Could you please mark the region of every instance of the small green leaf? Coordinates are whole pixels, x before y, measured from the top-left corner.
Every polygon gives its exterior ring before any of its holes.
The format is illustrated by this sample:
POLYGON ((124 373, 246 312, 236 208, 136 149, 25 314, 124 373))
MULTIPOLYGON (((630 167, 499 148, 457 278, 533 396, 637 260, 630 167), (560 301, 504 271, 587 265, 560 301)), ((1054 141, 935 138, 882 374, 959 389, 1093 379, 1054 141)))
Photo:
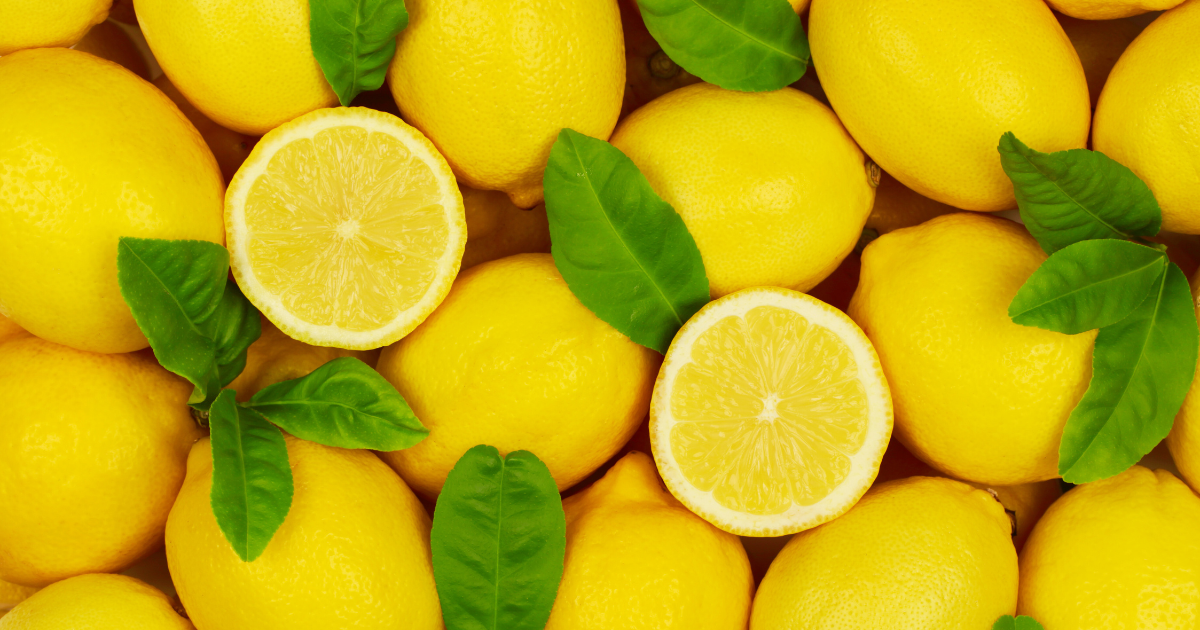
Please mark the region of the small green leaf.
POLYGON ((640 344, 664 353, 679 328, 709 300, 709 285, 699 250, 680 216, 656 194, 630 158, 606 142, 564 128, 552 148, 544 180, 545 198, 555 264, 574 294, 601 319, 640 344))
POLYGON ((1190 386, 1195 372, 1200 336, 1187 278, 1177 265, 1170 264, 1139 307, 1124 320, 1100 330, 1095 343, 1092 380, 1087 391, 1068 419, 1060 446, 1059 473, 1070 483, 1085 483, 1119 474, 1152 450, 1167 434, 1190 386))
POLYGON ((1002 166, 1013 183, 1022 221, 1048 254, 1077 242, 1092 239, 1126 239, 1157 234, 1161 226, 1161 210, 1148 186, 1129 169, 1099 152, 1077 149, 1047 154, 1028 148, 1009 131, 1002 136, 999 146, 1002 166))
POLYGON ((1068 246, 1052 254, 1021 287, 1009 306, 1009 316, 1015 323, 1071 334, 1075 334, 1111 325, 1125 318, 1142 303, 1164 271, 1168 261, 1166 255, 1161 251, 1123 240, 1104 239, 1083 241, 1068 246))
POLYGON ((255 411, 238 407, 233 390, 223 390, 211 406, 209 419, 213 465, 211 504, 220 529, 239 557, 246 562, 252 562, 263 552, 290 510, 294 488, 285 439, 279 430, 255 411))
POLYGON ((374 370, 354 357, 342 357, 330 361, 306 376, 273 384, 259 391, 244 406, 263 414, 281 428, 299 438, 334 447, 391 451, 406 449, 420 442, 429 432, 420 422, 397 390, 374 370))
POLYGON ((531 453, 519 450, 502 459, 495 448, 481 444, 465 452, 450 473, 435 507, 431 537, 434 574, 447 630, 541 630, 547 622, 564 568, 565 542, 565 518, 556 484, 545 465, 531 453))
POLYGON ((214 341, 221 386, 226 386, 236 378, 245 367, 248 347, 261 336, 261 318, 259 312, 245 297, 232 279, 227 279, 221 302, 214 317, 210 318, 207 333, 214 341))
POLYGON ((693 75, 727 89, 746 91, 770 91, 780 89, 800 79, 807 67, 810 51, 801 20, 786 0, 637 0, 646 27, 670 58, 693 75))
POLYGON ((341 104, 346 107, 361 92, 379 89, 383 84, 388 67, 395 53, 397 36, 407 26, 409 18, 403 0, 309 0, 310 14, 310 39, 313 52, 329 84, 337 95, 341 104))
POLYGON ((997 620, 994 625, 992 630, 1044 630, 1043 626, 1033 618, 1028 616, 1019 616, 1014 618, 1012 615, 1004 615, 997 620))

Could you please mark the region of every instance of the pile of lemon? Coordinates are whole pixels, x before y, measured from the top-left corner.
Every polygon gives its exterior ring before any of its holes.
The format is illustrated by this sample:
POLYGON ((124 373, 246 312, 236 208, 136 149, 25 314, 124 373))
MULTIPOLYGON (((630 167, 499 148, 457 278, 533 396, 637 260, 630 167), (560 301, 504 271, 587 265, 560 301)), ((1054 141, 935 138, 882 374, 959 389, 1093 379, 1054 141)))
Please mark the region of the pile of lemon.
POLYGON ((1088 386, 1095 333, 1067 335, 1012 323, 1007 303, 1047 256, 1021 224, 991 213, 1017 208, 994 146, 1007 130, 1043 152, 1093 146, 1130 167, 1154 190, 1181 266, 1195 274, 1200 230, 1200 0, 791 0, 806 20, 814 66, 794 89, 741 93, 701 82, 659 55, 631 0, 406 0, 409 17, 381 92, 364 95, 366 107, 340 107, 310 48, 308 0, 0 0, 0 630, 377 630, 443 628, 430 551, 430 511, 453 465, 474 444, 536 453, 565 495, 566 567, 546 629, 987 630, 1002 615, 1032 615, 1048 630, 1200 629, 1200 448, 1200 396, 1194 387, 1165 446, 1123 474, 1061 492, 1057 452, 1067 417, 1088 386), (117 286, 117 239, 124 236, 202 240, 227 246, 236 283, 266 319, 235 388, 239 399, 346 355, 367 361, 401 393, 431 434, 414 448, 395 452, 352 451, 286 438, 296 489, 288 517, 258 560, 242 563, 221 534, 210 503, 213 469, 209 439, 188 411, 189 384, 159 367, 117 286), (702 256, 713 299, 684 325, 664 355, 635 343, 584 307, 555 268, 542 178, 554 138, 567 127, 620 148, 683 219, 702 256), (850 303, 814 299, 843 291, 850 303))

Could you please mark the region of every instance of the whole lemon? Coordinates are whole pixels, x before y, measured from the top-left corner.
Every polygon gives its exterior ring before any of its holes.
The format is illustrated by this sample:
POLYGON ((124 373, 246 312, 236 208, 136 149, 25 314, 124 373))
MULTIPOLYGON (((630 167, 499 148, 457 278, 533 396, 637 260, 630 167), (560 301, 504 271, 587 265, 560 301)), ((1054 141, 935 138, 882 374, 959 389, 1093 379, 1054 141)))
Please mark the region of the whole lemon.
POLYGON ((459 185, 462 194, 467 228, 467 241, 462 260, 461 271, 482 263, 520 253, 549 253, 551 249, 549 228, 545 205, 540 205, 528 210, 517 207, 505 194, 497 191, 482 191, 459 185))
MULTIPOLYGON (((1200 361, 1198 361, 1196 376, 1166 440, 1172 457, 1181 475, 1193 488, 1200 488, 1200 361)), ((1200 323, 1200 271, 1192 279, 1192 291, 1196 301, 1196 316, 1200 323)))
POLYGON ((1086 77, 1092 106, 1094 110, 1111 70, 1126 48, 1146 26, 1147 22, 1143 17, 1107 20, 1092 20, 1078 19, 1063 15, 1056 16, 1080 58, 1086 77))
POLYGON ((1036 526, 1019 558, 1021 579, 1018 612, 1035 617, 1049 630, 1138 629, 1179 629, 1200 627, 1200 538, 1200 497, 1166 470, 1151 471, 1138 465, 1117 476, 1077 486, 1052 505, 1036 526))
POLYGON ((186 406, 191 386, 160 367, 148 353, 104 355, 79 351, 30 336, 0 344, 0 579, 30 586, 41 586, 82 573, 120 571, 160 545, 167 515, 184 478, 186 454, 200 433, 186 406))
POLYGON ((645 453, 633 452, 623 457, 595 485, 563 502, 567 520, 567 547, 564 573, 546 630, 620 629, 628 630, 676 627, 691 630, 745 630, 754 586, 746 552, 736 536, 723 532, 686 509, 660 483, 653 460, 645 453))
POLYGON ((610 142, 634 161, 656 192, 680 214, 700 249, 714 298, 748 287, 773 285, 806 292, 831 273, 856 245, 875 194, 864 156, 830 109, 803 92, 790 88, 764 93, 735 92, 707 84, 695 84, 675 90, 644 106, 622 121, 610 142))
POLYGON ((433 577, 429 537, 430 517, 402 480, 370 451, 332 448, 290 437, 285 438, 295 487, 289 513, 261 556, 251 563, 242 562, 218 527, 211 504, 212 454, 209 439, 199 440, 188 457, 187 478, 167 522, 166 549, 170 572, 189 617, 203 630, 329 630, 349 625, 364 630, 442 630, 441 612, 433 577))
POLYGON ((92 27, 72 48, 119 64, 144 79, 149 79, 149 71, 144 57, 128 33, 112 20, 107 20, 92 27))
POLYGON ((0 6, 0 55, 7 55, 20 49, 64 46, 71 46, 80 40, 91 27, 104 21, 107 17, 112 0, 5 0, 0 6))
POLYGON ((894 231, 867 245, 863 255, 860 282, 848 311, 875 345, 891 388, 895 414, 895 435, 913 454, 949 475, 964 480, 1006 486, 1056 478, 1060 439, 1069 414, 1088 386, 1091 373, 1091 353, 1095 332, 1067 335, 1012 323, 1006 309, 1019 288, 1047 257, 1022 226, 1004 219, 974 212, 940 216, 915 227, 894 231))
POLYGON ((852 136, 881 167, 911 189, 927 197, 965 210, 994 211, 1016 208, 1013 187, 1001 167, 997 145, 1002 134, 1010 131, 1039 151, 1054 151, 1084 147, 1088 136, 1090 111, 1086 80, 1078 57, 1049 8, 1040 0, 979 0, 966 4, 953 0, 814 0, 808 14, 812 56, 830 103, 852 136))
POLYGON ((33 334, 58 343, 96 352, 128 352, 148 346, 118 289, 116 260, 119 236, 168 239, 199 239, 223 244, 223 185, 215 160, 200 135, 166 96, 125 68, 82 52, 57 48, 20 51, 0 58, 0 141, 0 266, 0 311, 33 334))
POLYGON ((1112 20, 1134 16, 1154 11, 1161 11, 1170 9, 1180 4, 1184 0, 1047 0, 1047 4, 1056 11, 1079 19, 1099 21, 1112 20))
POLYGON ((382 352, 377 370, 397 388, 431 434, 411 449, 381 454, 414 489, 430 497, 438 494, 451 468, 468 449, 479 444, 493 445, 502 452, 530 450, 547 465, 561 491, 582 480, 619 450, 645 418, 661 355, 633 342, 593 314, 571 292, 548 254, 520 254, 485 263, 460 274, 445 300, 416 330, 382 352))
POLYGON ((160 591, 137 579, 121 575, 101 574, 88 574, 74 577, 58 582, 40 591, 19 605, 0 621, 0 630, 193 630, 193 624, 174 610, 169 599, 160 591))
POLYGON ((261 324, 263 334, 248 348, 246 365, 242 372, 225 387, 236 392, 238 401, 246 401, 263 388, 283 381, 303 377, 330 361, 342 357, 354 357, 373 367, 378 360, 380 350, 364 351, 345 350, 338 348, 313 346, 291 338, 277 328, 264 317, 261 324))
POLYGON ((1096 109, 1093 142, 1095 148, 1131 169, 1149 185, 1162 209, 1164 230, 1200 235, 1200 81, 1200 40, 1195 36, 1200 30, 1200 0, 1190 0, 1156 18, 1128 47, 1111 71, 1096 109))
POLYGON ((992 495, 961 482, 943 478, 911 477, 874 486, 849 512, 835 520, 794 536, 770 566, 754 600, 750 630, 795 630, 819 628, 850 630, 978 630, 991 627, 999 616, 1014 613, 1018 586, 1017 555, 1011 541, 1011 524, 1001 504, 992 495))
POLYGON ((552 144, 563 127, 607 140, 620 113, 625 82, 625 64, 618 0, 518 0, 512 3, 489 0, 407 0, 410 22, 398 39, 398 48, 388 73, 388 83, 404 118, 430 138, 451 165, 459 182, 478 189, 504 191, 519 207, 530 208, 542 200, 542 178, 552 144))
POLYGON ((137 18, 151 50, 170 80, 201 112, 221 126, 244 134, 260 135, 300 115, 337 104, 337 97, 330 87, 311 49, 309 23, 309 4, 307 0, 135 0, 137 18))

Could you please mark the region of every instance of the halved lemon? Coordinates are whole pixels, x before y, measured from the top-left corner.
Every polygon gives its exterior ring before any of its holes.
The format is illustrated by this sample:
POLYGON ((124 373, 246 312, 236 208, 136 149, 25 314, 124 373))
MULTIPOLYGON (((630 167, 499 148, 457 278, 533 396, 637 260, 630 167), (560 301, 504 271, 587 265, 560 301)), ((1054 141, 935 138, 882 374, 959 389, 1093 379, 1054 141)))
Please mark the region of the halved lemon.
POLYGON ((391 114, 356 107, 321 109, 299 117, 265 134, 229 184, 225 204, 227 240, 234 277, 249 300, 286 334, 308 344, 358 350, 374 349, 395 342, 421 323, 446 296, 459 268, 467 235, 462 198, 449 165, 422 133, 391 114))
POLYGON ((867 337, 845 314, 813 297, 786 289, 767 287, 737 291, 706 305, 684 325, 669 348, 653 392, 650 425, 652 447, 658 467, 670 491, 691 510, 726 532, 750 536, 775 536, 799 532, 838 517, 852 507, 873 482, 892 431, 893 419, 890 393, 877 356, 867 337))

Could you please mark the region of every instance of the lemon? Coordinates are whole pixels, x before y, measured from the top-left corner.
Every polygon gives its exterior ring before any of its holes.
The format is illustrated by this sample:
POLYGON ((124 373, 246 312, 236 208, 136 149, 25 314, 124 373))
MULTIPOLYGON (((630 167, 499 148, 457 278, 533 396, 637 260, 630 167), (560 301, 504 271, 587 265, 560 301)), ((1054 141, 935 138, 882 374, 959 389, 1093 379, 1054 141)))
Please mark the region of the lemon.
POLYGON ((1200 30, 1200 0, 1189 1, 1161 15, 1135 39, 1112 69, 1096 109, 1093 142, 1096 149, 1130 168, 1149 185, 1162 209, 1164 230, 1200 235, 1200 85, 1194 78, 1200 74, 1200 41, 1195 36, 1200 30))
POLYGON ((414 447, 382 455, 416 491, 429 496, 438 494, 451 468, 466 451, 477 444, 493 445, 503 453, 529 449, 546 464, 561 491, 584 479, 620 449, 646 415, 660 355, 629 340, 582 305, 559 274, 549 254, 521 254, 481 264, 461 274, 443 304, 415 332, 382 352, 377 370, 397 388, 431 434, 414 447))
POLYGON ((651 458, 641 452, 633 452, 623 457, 592 487, 563 501, 567 520, 567 547, 564 573, 546 630, 622 629, 629 630, 676 627, 691 630, 745 630, 750 609, 753 581, 747 556, 737 537, 719 530, 687 510, 661 487, 651 458))
POLYGON ((118 289, 116 259, 119 236, 168 239, 197 239, 222 243, 221 197, 223 188, 215 160, 195 129, 164 94, 121 66, 78 51, 54 48, 22 51, 0 58, 0 141, 0 263, 0 311, 36 336, 81 349, 100 352, 127 352, 148 346, 118 289))
POLYGON ((1114 20, 1138 15, 1153 11, 1161 11, 1170 9, 1182 3, 1185 0, 1047 0, 1047 4, 1055 10, 1068 16, 1086 20, 1101 21, 1114 20))
POLYGON ((217 161, 224 181, 229 182, 250 153, 258 139, 256 137, 240 133, 221 126, 208 117, 188 101, 170 81, 165 73, 152 82, 177 105, 182 113, 189 119, 204 139, 217 161))
POLYGON ((232 272, 249 300, 272 322, 291 337, 313 345, 368 350, 395 342, 416 327, 444 299, 458 270, 467 236, 462 199, 446 161, 422 134, 391 114, 356 107, 317 110, 277 127, 261 139, 230 184, 226 199, 226 225, 232 272))
MULTIPOLYGON (((1187 396, 1176 418, 1171 431, 1166 441, 1173 459, 1181 475, 1193 488, 1200 488, 1200 361, 1198 361, 1197 372, 1187 396)), ((1192 291, 1196 301, 1196 313, 1200 322, 1200 271, 1192 279, 1192 291)))
POLYGON ((260 135, 304 113, 337 104, 337 97, 329 86, 310 46, 308 0, 136 0, 137 20, 158 63, 187 99, 217 124, 241 133, 260 135))
POLYGON ((621 123, 610 141, 634 161, 659 195, 679 212, 700 249, 714 298, 745 288, 769 285, 807 291, 829 275, 855 246, 875 195, 862 154, 831 110, 809 95, 790 88, 764 93, 736 92, 698 83, 672 91, 635 112, 621 123))
POLYGON ((684 325, 669 348, 654 389, 650 426, 654 456, 668 488, 688 508, 725 531, 742 535, 773 536, 805 530, 842 515, 865 493, 875 476, 892 430, 891 400, 878 359, 867 338, 844 313, 810 296, 777 287, 743 290, 707 304, 684 325))
POLYGON ((120 571, 160 545, 167 514, 184 478, 186 454, 200 433, 186 406, 191 386, 157 365, 149 353, 103 355, 78 351, 30 336, 0 344, 0 580, 36 587, 82 573, 120 571))
POLYGON ((354 351, 328 347, 312 346, 290 338, 264 318, 262 325, 262 336, 248 347, 246 367, 227 387, 237 392, 237 401, 246 401, 265 387, 287 380, 303 377, 330 361, 342 357, 354 357, 373 367, 378 359, 379 351, 354 351))
POLYGON ((797 13, 801 13, 808 8, 811 0, 789 0, 789 2, 793 8, 797 13))
POLYGON ((78 42, 93 25, 103 22, 107 17, 112 0, 5 0, 0 6, 0 55, 7 55, 20 49, 63 46, 70 46, 78 42))
POLYGON ((1091 374, 1091 351, 1096 332, 1068 335, 1016 324, 1008 318, 1008 305, 1019 288, 1046 258, 1038 244, 1020 225, 1001 218, 973 213, 958 213, 938 217, 920 225, 892 232, 872 242, 864 251, 860 284, 850 304, 849 315, 861 326, 879 354, 894 399, 896 436, 913 454, 952 477, 992 485, 1016 485, 1057 478, 1059 444, 1066 419, 1088 386, 1091 374))
POLYGON ((288 455, 294 481, 294 493, 289 513, 261 556, 247 564, 237 556, 218 527, 211 507, 212 458, 210 441, 198 441, 188 458, 187 479, 167 520, 166 547, 170 573, 191 619, 203 630, 328 630, 352 625, 360 630, 439 630, 443 628, 431 562, 429 516, 408 487, 370 451, 337 449, 287 437, 288 455))
POLYGON ((1200 578, 1196 577, 1200 561, 1200 544, 1194 532, 1200 531, 1200 498, 1169 472, 1135 466, 1117 476, 1075 487, 1052 505, 1035 528, 1021 555, 1019 613, 1035 617, 1049 630, 1196 628, 1200 622, 1200 578))
POLYGON ((830 102, 854 139, 885 170, 917 193, 960 209, 987 211, 1016 208, 1012 184, 1001 168, 997 144, 1002 134, 1011 130, 1028 145, 1047 152, 1085 147, 1091 117, 1085 77, 1077 55, 1046 4, 1038 0, 978 0, 967 5, 955 0, 814 0, 809 12, 809 33, 813 59, 830 102))
POLYGON ((109 19, 92 27, 81 40, 71 47, 75 50, 88 53, 117 63, 144 79, 149 79, 149 71, 142 54, 125 30, 109 19))
POLYGON ((935 217, 961 211, 953 207, 926 197, 914 191, 884 172, 881 176, 871 213, 866 222, 866 227, 876 230, 880 234, 885 234, 902 228, 915 226, 935 217))
POLYGON ((38 588, 24 586, 2 581, 0 581, 0 618, 4 617, 7 612, 36 592, 38 588))
POLYGON ((541 205, 529 210, 520 209, 503 193, 496 191, 484 191, 461 186, 467 229, 467 241, 463 255, 461 268, 465 270, 478 264, 520 253, 549 253, 551 249, 549 227, 545 206, 541 205))
POLYGON ((43 589, 18 606, 0 622, 0 630, 195 630, 190 621, 174 610, 169 599, 160 591, 134 578, 121 575, 89 574, 66 579, 43 589))
POLYGON ((0 344, 8 340, 25 336, 29 334, 14 322, 1 314, 0 315, 0 344))
POLYGON ((407 0, 410 22, 398 39, 398 48, 388 73, 388 84, 405 119, 424 132, 445 155, 460 182, 477 189, 505 191, 517 206, 530 208, 542 200, 542 179, 552 145, 562 128, 607 140, 620 113, 625 77, 621 26, 617 0, 522 0, 512 3, 477 0, 446 2, 439 0, 407 0))
POLYGON ((1111 70, 1125 49, 1145 27, 1145 20, 1141 17, 1109 20, 1088 20, 1056 15, 1059 21, 1072 43, 1080 58, 1086 76, 1092 107, 1094 109, 1111 70))

